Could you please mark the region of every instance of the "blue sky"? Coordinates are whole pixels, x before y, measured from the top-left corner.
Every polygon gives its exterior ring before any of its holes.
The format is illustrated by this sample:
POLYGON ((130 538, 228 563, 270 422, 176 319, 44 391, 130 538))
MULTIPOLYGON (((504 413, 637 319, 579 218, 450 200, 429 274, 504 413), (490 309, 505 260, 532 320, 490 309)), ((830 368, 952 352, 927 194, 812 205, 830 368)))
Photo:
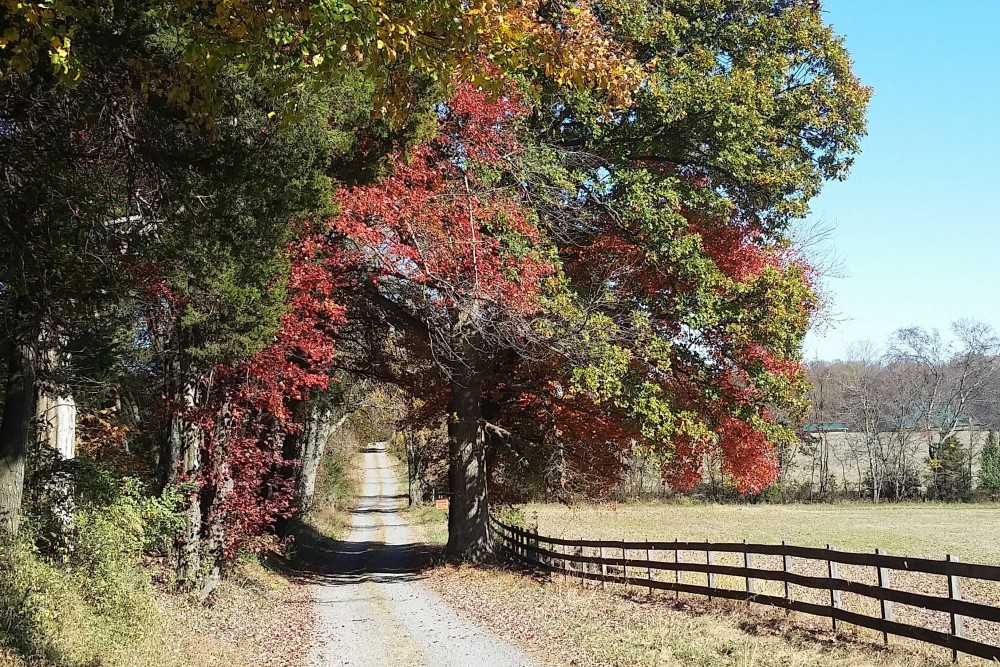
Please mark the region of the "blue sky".
POLYGON ((914 324, 946 331, 953 320, 972 317, 1000 327, 1000 11, 1000 0, 825 0, 825 17, 845 39, 855 61, 855 72, 875 91, 869 113, 869 131, 851 174, 845 182, 830 183, 812 203, 812 218, 834 228, 827 245, 839 257, 844 277, 827 281, 833 300, 832 310, 842 321, 824 332, 812 331, 806 341, 806 359, 843 358, 852 342, 867 340, 880 344, 896 329, 914 324))

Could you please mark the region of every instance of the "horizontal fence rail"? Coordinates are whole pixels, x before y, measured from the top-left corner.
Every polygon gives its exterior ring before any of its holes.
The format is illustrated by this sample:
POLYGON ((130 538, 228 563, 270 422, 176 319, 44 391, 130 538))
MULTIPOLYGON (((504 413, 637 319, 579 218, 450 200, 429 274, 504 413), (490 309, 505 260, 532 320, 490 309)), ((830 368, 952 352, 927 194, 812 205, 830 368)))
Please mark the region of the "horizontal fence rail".
POLYGON ((962 653, 1000 662, 1000 647, 965 638, 965 619, 1000 623, 1000 607, 962 599, 960 582, 963 578, 1000 582, 1000 567, 960 562, 949 556, 947 560, 902 557, 880 553, 864 553, 777 544, 579 540, 549 537, 504 523, 492 516, 492 525, 506 553, 515 560, 538 569, 592 581, 668 591, 758 603, 829 618, 836 630, 844 622, 883 633, 886 642, 891 634, 951 649, 954 661, 962 653), (893 588, 890 576, 893 570, 946 576, 948 596, 944 597, 893 588), (892 603, 949 614, 950 630, 946 632, 894 620, 892 603), (872 616, 843 608, 841 593, 849 593, 878 601, 880 616, 872 616), (872 585, 838 576, 840 564, 875 568, 878 584, 872 585), (816 576, 792 572, 792 558, 823 562, 828 576, 816 576), (794 598, 795 587, 827 592, 828 604, 819 604, 794 598), (780 557, 783 568, 778 570, 753 567, 754 555, 780 557), (772 581, 784 583, 784 595, 765 594, 755 591, 755 582, 772 581), (744 566, 719 564, 715 561, 719 553, 740 554, 744 566), (743 590, 717 586, 718 575, 742 579, 743 590), (707 585, 683 582, 683 572, 704 573, 707 585), (702 553, 705 562, 682 562, 682 553, 702 553), (674 571, 672 580, 656 579, 653 571, 674 571), (672 553, 673 561, 652 560, 651 554, 672 553), (585 555, 584 549, 597 550, 597 555, 585 555), (629 552, 644 554, 644 558, 629 557, 629 552))

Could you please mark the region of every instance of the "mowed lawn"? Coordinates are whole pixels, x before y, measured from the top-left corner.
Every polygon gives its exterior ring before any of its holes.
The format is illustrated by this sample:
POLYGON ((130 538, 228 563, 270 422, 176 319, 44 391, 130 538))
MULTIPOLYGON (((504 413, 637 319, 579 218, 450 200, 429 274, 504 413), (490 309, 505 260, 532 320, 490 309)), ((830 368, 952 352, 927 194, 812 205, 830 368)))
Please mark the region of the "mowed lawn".
POLYGON ((908 504, 771 505, 647 504, 587 505, 530 504, 523 508, 529 524, 537 517, 540 533, 555 537, 655 541, 679 540, 725 542, 746 540, 761 543, 777 543, 784 540, 793 545, 825 547, 829 543, 842 550, 872 552, 879 547, 889 554, 941 558, 950 553, 964 561, 1000 565, 1000 504, 951 505, 928 503, 908 504))

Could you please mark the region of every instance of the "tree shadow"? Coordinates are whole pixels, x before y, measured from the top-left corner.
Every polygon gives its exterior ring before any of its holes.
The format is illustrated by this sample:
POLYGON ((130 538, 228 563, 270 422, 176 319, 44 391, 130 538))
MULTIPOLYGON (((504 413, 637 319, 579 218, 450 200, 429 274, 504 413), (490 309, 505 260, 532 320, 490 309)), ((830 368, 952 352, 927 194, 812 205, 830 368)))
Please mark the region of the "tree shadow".
MULTIPOLYGON (((401 544, 389 544, 379 541, 362 541, 336 540, 324 535, 306 522, 298 522, 291 532, 294 536, 294 544, 290 558, 271 558, 268 565, 298 583, 328 585, 359 585, 367 582, 384 583, 397 583, 422 579, 425 572, 441 559, 441 547, 421 542, 401 544)), ((354 511, 359 514, 394 514, 396 510, 365 509, 354 511)))

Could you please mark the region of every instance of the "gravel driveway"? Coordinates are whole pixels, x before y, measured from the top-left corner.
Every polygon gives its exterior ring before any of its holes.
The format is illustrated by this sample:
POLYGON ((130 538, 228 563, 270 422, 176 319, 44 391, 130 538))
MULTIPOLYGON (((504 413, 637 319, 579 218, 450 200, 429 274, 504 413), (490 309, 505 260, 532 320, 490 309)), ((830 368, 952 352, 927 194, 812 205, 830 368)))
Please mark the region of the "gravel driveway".
POLYGON ((318 620, 314 648, 308 664, 312 667, 350 666, 460 667, 473 666, 506 667, 537 666, 538 662, 461 615, 420 581, 420 571, 426 562, 427 548, 415 542, 405 520, 398 510, 405 497, 400 495, 383 445, 374 445, 364 453, 365 476, 361 501, 354 513, 350 536, 331 550, 313 590, 318 620))

